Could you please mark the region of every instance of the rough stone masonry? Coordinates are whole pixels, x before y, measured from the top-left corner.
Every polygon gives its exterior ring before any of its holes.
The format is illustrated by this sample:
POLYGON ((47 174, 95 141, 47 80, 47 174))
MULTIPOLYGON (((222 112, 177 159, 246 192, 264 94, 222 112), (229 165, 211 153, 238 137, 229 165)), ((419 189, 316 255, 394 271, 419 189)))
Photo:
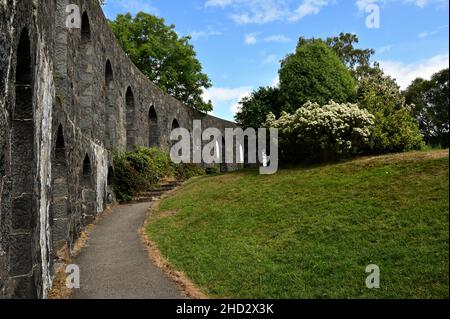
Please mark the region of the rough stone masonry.
POLYGON ((0 298, 46 298, 52 283, 58 251, 69 251, 80 233, 105 207, 110 196, 109 178, 113 171, 111 151, 130 149, 136 145, 155 146, 169 150, 171 128, 182 127, 191 128, 193 120, 201 120, 204 128, 215 127, 224 132, 226 127, 234 128, 235 124, 200 113, 161 91, 142 74, 129 59, 118 44, 97 1, 89 0, 0 0, 0 298), (66 7, 70 4, 78 5, 81 10, 81 28, 66 28, 66 7))

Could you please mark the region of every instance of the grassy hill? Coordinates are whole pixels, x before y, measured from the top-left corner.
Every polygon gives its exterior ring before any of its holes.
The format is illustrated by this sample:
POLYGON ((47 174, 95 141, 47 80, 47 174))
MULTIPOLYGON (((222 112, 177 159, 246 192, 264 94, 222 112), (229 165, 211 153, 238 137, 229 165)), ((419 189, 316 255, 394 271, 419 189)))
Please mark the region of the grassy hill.
POLYGON ((193 179, 173 196, 165 199, 147 227, 148 236, 156 242, 162 253, 175 268, 184 272, 211 297, 258 298, 448 298, 449 236, 449 174, 448 151, 432 151, 368 158, 332 165, 281 170, 274 176, 260 176, 257 171, 246 171, 218 176, 193 179), (364 271, 369 264, 379 265, 381 272, 381 289, 369 290, 364 283, 368 274, 364 271))

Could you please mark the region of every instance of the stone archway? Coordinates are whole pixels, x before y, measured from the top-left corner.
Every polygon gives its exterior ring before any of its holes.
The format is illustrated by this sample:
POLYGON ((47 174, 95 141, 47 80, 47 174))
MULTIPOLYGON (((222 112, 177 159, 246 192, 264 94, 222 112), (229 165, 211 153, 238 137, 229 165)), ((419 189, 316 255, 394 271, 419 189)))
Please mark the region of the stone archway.
POLYGON ((80 89, 80 110, 81 116, 80 127, 83 133, 88 135, 92 135, 93 119, 93 94, 94 96, 93 87, 93 80, 94 76, 93 67, 94 51, 93 53, 92 37, 89 17, 86 11, 82 15, 81 25, 80 46, 80 63, 81 67, 79 83, 80 89))
POLYGON ((126 93, 125 99, 126 105, 126 115, 127 147, 128 150, 133 150, 135 146, 136 141, 135 122, 135 100, 133 92, 131 88, 132 87, 128 87, 126 93))
POLYGON ((54 254, 56 253, 65 246, 69 237, 69 231, 68 227, 70 215, 68 199, 69 194, 68 185, 68 171, 66 157, 66 152, 64 134, 62 125, 59 125, 57 134, 54 159, 52 167, 52 191, 53 196, 51 205, 52 241, 54 254))
POLYGON ((180 127, 179 123, 177 119, 175 119, 172 121, 171 130, 173 131, 175 129, 180 128, 180 127))
MULTIPOLYGON (((171 126, 171 131, 169 133, 169 140, 172 132, 172 131, 180 127, 179 123, 177 119, 173 119, 171 126)), ((170 140, 170 147, 172 147, 180 140, 170 140)), ((181 154, 181 149, 179 154, 180 156, 181 154)))
POLYGON ((111 166, 108 167, 107 178, 106 199, 106 204, 111 204, 114 200, 114 191, 113 187, 114 179, 114 168, 111 166))
POLYGON ((105 144, 106 148, 111 149, 115 148, 115 142, 116 136, 115 137, 116 130, 115 132, 114 116, 115 118, 114 109, 114 78, 112 66, 110 60, 107 60, 105 67, 105 144))
POLYGON ((81 185, 82 191, 81 195, 82 199, 82 222, 84 226, 88 225, 94 221, 96 214, 96 192, 94 186, 94 176, 91 162, 90 158, 88 154, 86 154, 83 163, 81 179, 81 185))
POLYGON ((149 139, 148 146, 151 147, 158 147, 159 145, 159 135, 158 122, 158 118, 155 107, 152 105, 149 110, 148 118, 149 132, 149 139))
POLYGON ((11 242, 9 275, 16 278, 17 293, 35 291, 32 276, 33 255, 32 250, 33 235, 35 208, 34 187, 35 165, 34 127, 33 96, 32 61, 31 46, 28 29, 24 28, 21 33, 16 55, 17 59, 15 83, 15 105, 12 111, 11 158, 12 190, 11 194, 12 200, 12 226, 10 236, 11 242))

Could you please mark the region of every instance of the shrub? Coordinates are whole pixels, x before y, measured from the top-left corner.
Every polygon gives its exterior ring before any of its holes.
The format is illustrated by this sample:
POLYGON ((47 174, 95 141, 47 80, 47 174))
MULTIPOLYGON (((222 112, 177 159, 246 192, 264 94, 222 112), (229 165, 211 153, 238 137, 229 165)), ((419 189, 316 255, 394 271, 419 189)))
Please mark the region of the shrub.
POLYGON ((191 178, 197 176, 205 175, 205 169, 200 166, 201 165, 195 164, 173 164, 173 168, 175 173, 175 177, 178 179, 182 180, 186 180, 191 178))
POLYGON ((405 103, 405 99, 402 95, 399 87, 394 80, 383 72, 377 64, 370 75, 365 77, 359 82, 358 93, 358 104, 370 112, 375 115, 375 126, 366 153, 377 154, 397 152, 403 152, 423 148, 423 137, 420 133, 419 126, 411 114, 411 108, 405 103))
POLYGON ((340 104, 332 102, 322 107, 318 104, 309 102, 297 110, 293 115, 283 112, 282 116, 277 120, 273 114, 269 115, 266 122, 266 127, 279 128, 279 147, 282 158, 289 161, 326 161, 333 160, 352 155, 360 154, 369 141, 374 121, 374 116, 367 111, 359 108, 356 104, 340 104))
POLYGON ((136 151, 118 152, 114 153, 114 170, 113 189, 118 200, 121 201, 129 201, 139 192, 150 189, 164 178, 176 178, 182 180, 188 179, 194 176, 204 174, 204 170, 200 166, 192 164, 176 164, 172 162, 169 155, 159 148, 151 148, 140 147, 136 151))

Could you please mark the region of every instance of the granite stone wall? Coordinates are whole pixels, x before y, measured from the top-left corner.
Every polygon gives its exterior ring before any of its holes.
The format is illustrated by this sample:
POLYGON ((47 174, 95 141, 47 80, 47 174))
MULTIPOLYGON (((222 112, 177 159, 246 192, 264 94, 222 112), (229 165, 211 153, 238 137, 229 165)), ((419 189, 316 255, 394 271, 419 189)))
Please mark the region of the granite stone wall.
MULTIPOLYGON (((171 129, 177 125, 192 130, 193 120, 202 120, 202 128, 215 127, 224 132, 225 128, 234 128, 236 124, 203 114, 167 95, 147 79, 132 63, 118 44, 97 1, 89 0, 0 0, 0 298, 46 298, 60 253, 69 252, 80 233, 108 204, 109 194, 108 175, 113 171, 111 154, 112 150, 133 149, 136 145, 157 146, 169 151, 171 129), (66 28, 67 14, 66 9, 69 4, 74 4, 81 8, 81 28, 66 28)), ((237 165, 228 165, 223 170, 234 170, 237 165)))

